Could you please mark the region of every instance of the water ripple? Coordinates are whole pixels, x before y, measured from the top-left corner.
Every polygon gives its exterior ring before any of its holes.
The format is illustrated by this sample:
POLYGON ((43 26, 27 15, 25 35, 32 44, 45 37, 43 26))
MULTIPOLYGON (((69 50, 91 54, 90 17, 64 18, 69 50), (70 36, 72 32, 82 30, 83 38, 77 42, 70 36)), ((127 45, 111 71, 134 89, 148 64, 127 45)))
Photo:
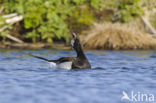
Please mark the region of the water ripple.
POLYGON ((14 101, 17 103, 52 103, 50 102, 60 103, 108 103, 106 102, 113 103, 121 103, 122 91, 126 91, 129 93, 133 91, 144 93, 155 93, 156 85, 156 59, 155 61, 156 56, 155 51, 91 51, 85 52, 92 66, 92 69, 74 70, 67 70, 55 69, 49 68, 49 65, 45 62, 31 57, 26 54, 30 54, 28 53, 39 55, 51 59, 55 59, 64 56, 74 56, 76 52, 69 51, 47 50, 32 50, 34 51, 27 50, 19 51, 0 51, 0 103, 9 103, 14 101))

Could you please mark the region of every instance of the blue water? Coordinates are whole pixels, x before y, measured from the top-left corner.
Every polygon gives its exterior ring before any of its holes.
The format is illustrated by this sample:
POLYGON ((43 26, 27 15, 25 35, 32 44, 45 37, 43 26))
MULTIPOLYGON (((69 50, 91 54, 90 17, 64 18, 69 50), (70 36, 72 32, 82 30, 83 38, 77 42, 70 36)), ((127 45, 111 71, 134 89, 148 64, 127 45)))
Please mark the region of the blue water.
MULTIPOLYGON (((48 50, 0 50, 0 103, 129 103, 129 100, 121 100, 122 95, 123 96, 122 92, 124 91, 130 96, 132 91, 133 92, 141 95, 142 93, 151 94, 155 95, 155 102, 151 102, 156 103, 156 51, 87 51, 86 54, 92 66, 92 69, 78 70, 67 70, 55 69, 49 68, 49 65, 45 62, 41 60, 26 55, 30 53, 51 59, 56 59, 60 57, 69 56, 74 56, 76 52, 70 51, 48 50)), ((146 103, 150 103, 150 102, 144 102, 146 103)), ((145 103, 143 102, 138 102, 141 103, 145 103)))

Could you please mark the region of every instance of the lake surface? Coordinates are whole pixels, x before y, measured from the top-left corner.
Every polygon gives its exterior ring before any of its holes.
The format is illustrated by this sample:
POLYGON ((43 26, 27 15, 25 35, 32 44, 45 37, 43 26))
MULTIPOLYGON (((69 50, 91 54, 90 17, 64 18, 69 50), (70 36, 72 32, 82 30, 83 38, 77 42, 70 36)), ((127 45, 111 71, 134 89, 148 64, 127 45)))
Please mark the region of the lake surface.
POLYGON ((49 64, 44 61, 28 56, 29 53, 51 59, 56 59, 62 57, 71 56, 75 56, 75 52, 71 51, 51 50, 5 50, 1 49, 0 52, 0 103, 128 103, 137 102, 133 100, 136 98, 138 102, 142 94, 147 94, 147 96, 143 101, 138 103, 150 103, 150 95, 153 95, 155 100, 151 103, 156 103, 156 51, 87 51, 86 54, 92 66, 92 69, 78 70, 66 70, 49 68, 49 64), (124 91, 127 94, 131 100, 121 100, 124 91), (132 97, 132 93, 135 94, 135 98, 130 98, 132 97))

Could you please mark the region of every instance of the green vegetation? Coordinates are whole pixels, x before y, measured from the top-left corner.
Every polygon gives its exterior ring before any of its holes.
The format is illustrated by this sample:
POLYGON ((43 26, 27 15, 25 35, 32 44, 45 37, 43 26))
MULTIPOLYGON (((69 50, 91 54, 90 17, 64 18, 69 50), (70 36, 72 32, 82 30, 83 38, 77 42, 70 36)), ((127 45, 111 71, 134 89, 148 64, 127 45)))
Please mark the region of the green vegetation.
POLYGON ((16 12, 16 13, 24 15, 24 20, 22 25, 25 29, 25 30, 30 32, 26 32, 26 38, 31 38, 33 42, 38 42, 36 41, 40 39, 40 41, 45 40, 48 42, 52 42, 52 38, 59 38, 57 39, 65 38, 66 41, 68 41, 69 37, 69 27, 73 27, 72 26, 70 22, 76 26, 81 24, 85 25, 89 25, 95 20, 93 14, 90 14, 90 10, 92 9, 94 10, 99 8, 100 6, 100 0, 53 0, 4 0, 6 1, 1 1, 5 8, 5 13, 7 14, 16 12), (71 19, 74 19, 74 21, 71 21, 71 19), (85 8, 80 8, 83 6, 85 8))
MULTIPOLYGON (((24 16, 24 19, 20 24, 22 30, 20 31, 23 31, 21 35, 28 40, 34 42, 47 42, 51 43, 54 39, 57 40, 64 40, 67 42, 69 41, 70 31, 73 31, 81 33, 81 31, 85 29, 90 26, 93 22, 95 22, 99 21, 97 15, 97 11, 100 15, 104 10, 108 9, 112 9, 110 10, 115 11, 114 14, 118 14, 116 16, 116 21, 122 22, 126 22, 130 21, 139 16, 143 14, 143 11, 140 4, 141 0, 111 0, 113 1, 107 0, 0 0, 0 7, 4 6, 4 10, 0 15, 0 22, 4 21, 4 19, 2 19, 1 15, 13 13, 17 13, 24 16)), ((0 36, 4 41, 6 36, 9 33, 11 28, 0 33, 0 36)), ((3 27, 5 25, 1 24, 0 23, 0 27, 3 27)), ((112 18, 109 20, 112 20, 113 16, 112 14, 112 18)), ((16 28, 16 25, 15 27, 12 28, 16 28)))
POLYGON ((140 15, 143 14, 143 11, 140 5, 139 6, 140 0, 121 0, 120 4, 119 5, 118 10, 119 14, 118 15, 118 19, 122 21, 123 22, 127 22, 140 15))

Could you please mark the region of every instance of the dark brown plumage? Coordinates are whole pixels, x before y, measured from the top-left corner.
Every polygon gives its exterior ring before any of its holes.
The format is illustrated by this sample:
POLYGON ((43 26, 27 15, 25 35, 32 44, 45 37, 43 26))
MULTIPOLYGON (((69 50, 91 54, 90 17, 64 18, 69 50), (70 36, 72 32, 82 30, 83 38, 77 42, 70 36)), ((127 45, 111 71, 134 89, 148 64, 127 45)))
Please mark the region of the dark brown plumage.
POLYGON ((63 57, 57 60, 49 60, 42 57, 31 55, 32 56, 36 58, 41 59, 46 61, 55 63, 59 65, 59 64, 67 62, 72 62, 71 65, 71 69, 80 69, 91 68, 91 66, 83 51, 82 46, 81 46, 79 38, 77 37, 75 33, 72 34, 73 39, 71 40, 71 44, 72 48, 76 51, 77 55, 77 57, 63 57))
POLYGON ((77 56, 74 60, 72 64, 72 68, 79 68, 77 69, 82 68, 80 69, 85 68, 91 68, 91 66, 83 51, 82 46, 81 46, 79 38, 77 37, 75 33, 73 33, 72 36, 73 36, 73 40, 72 41, 74 42, 70 42, 73 44, 71 44, 74 50, 76 51, 77 55, 77 56))

